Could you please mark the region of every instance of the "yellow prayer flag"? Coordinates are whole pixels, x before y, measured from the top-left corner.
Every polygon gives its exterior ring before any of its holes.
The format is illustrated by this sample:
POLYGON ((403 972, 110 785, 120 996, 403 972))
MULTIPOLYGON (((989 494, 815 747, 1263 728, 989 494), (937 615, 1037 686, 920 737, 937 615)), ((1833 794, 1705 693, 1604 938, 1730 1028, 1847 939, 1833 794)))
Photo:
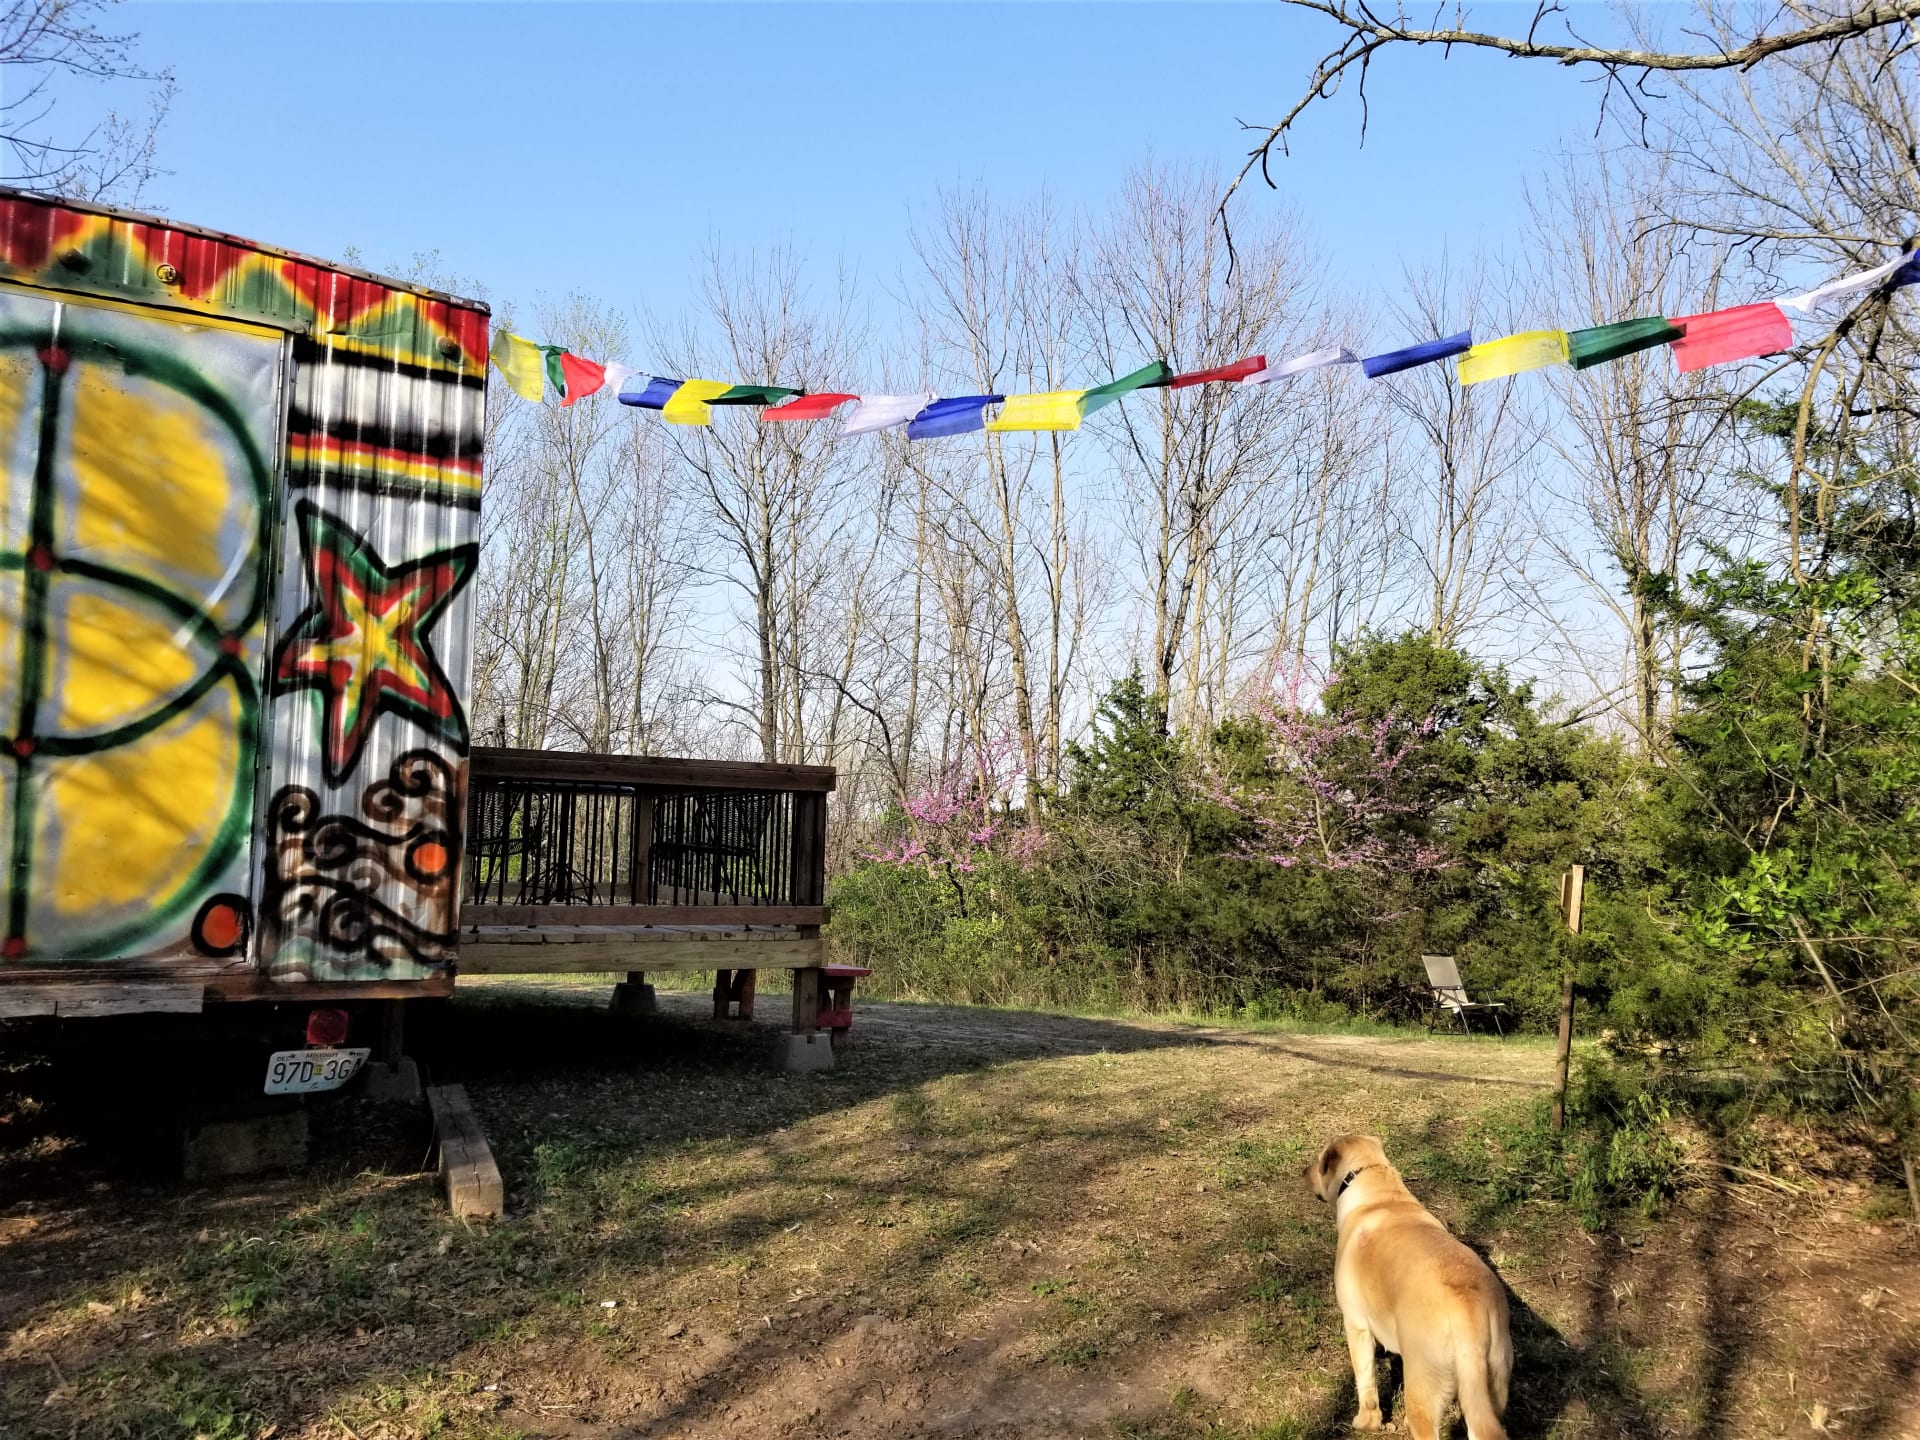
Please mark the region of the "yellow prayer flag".
POLYGON ((1461 384, 1468 385, 1489 379, 1500 378, 1551 365, 1568 363, 1569 343, 1567 332, 1560 330, 1542 330, 1524 333, 1474 345, 1459 361, 1458 374, 1461 384))
POLYGON ((523 398, 537 403, 543 399, 545 384, 545 357, 540 345, 500 329, 493 337, 490 354, 493 362, 510 388, 523 398))
POLYGON ((1013 395, 1008 397, 995 417, 983 427, 989 431, 1069 431, 1079 429, 1082 418, 1081 402, 1087 391, 1074 390, 1013 395))
POLYGON ((733 388, 729 382, 694 379, 688 379, 667 400, 662 410, 662 418, 670 423, 688 425, 710 425, 712 417, 711 408, 707 402, 733 388))

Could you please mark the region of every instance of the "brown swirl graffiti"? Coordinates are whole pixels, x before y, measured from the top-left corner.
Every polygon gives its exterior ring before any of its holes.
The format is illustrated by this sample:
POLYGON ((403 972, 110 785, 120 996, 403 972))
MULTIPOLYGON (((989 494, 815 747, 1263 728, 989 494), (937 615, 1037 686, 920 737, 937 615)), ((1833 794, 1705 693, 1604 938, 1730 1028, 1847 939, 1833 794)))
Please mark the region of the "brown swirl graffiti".
POLYGON ((263 915, 276 941, 274 970, 319 978, 364 978, 446 964, 454 960, 457 942, 457 880, 460 852, 460 780, 448 761, 428 750, 413 750, 395 759, 386 779, 369 787, 360 798, 364 818, 321 814, 320 796, 304 786, 287 786, 275 795, 269 807, 269 860, 264 878, 263 915))

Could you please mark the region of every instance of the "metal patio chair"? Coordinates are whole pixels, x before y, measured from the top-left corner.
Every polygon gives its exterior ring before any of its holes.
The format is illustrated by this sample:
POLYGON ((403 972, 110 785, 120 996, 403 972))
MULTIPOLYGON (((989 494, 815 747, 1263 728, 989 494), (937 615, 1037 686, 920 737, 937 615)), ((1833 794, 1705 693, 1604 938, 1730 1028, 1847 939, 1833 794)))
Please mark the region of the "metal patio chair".
POLYGON ((777 848, 770 833, 775 817, 775 796, 769 793, 710 791, 663 800, 656 806, 654 835, 649 854, 649 899, 658 904, 660 891, 730 897, 737 903, 766 903, 776 885, 767 870, 777 848))
POLYGON ((1505 1009, 1504 1002, 1475 1002, 1469 998, 1453 955, 1422 954, 1421 958, 1428 978, 1429 988, 1436 1009, 1429 1014, 1429 1030, 1433 1029, 1432 1020, 1442 1009, 1455 1016, 1468 1034, 1472 1034, 1471 1015, 1479 1013, 1492 1020, 1497 1034, 1504 1035, 1500 1012, 1505 1009))

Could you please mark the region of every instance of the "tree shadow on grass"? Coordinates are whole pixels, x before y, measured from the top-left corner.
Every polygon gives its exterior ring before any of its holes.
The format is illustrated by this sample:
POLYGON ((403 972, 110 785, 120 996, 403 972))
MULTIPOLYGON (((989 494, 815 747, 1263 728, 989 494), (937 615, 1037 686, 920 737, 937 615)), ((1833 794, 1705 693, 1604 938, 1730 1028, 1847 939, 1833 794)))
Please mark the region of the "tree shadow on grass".
MULTIPOLYGON (((885 1283, 930 1292, 983 1245, 1047 1234, 1066 1190, 1153 1159, 1165 1142, 1135 1120, 1080 1106, 1026 1127, 931 1136, 925 1163, 908 1157, 922 1085, 1020 1059, 1243 1043, 1244 1037, 1053 1016, 890 1008, 825 1075, 783 1076, 769 1064, 784 997, 765 996, 759 1024, 695 1021, 703 998, 668 996, 668 1017, 641 1023, 604 1012, 604 992, 501 992, 419 1015, 411 1047, 436 1080, 469 1083, 509 1180, 509 1225, 471 1235, 440 1214, 425 1180, 365 1183, 371 1108, 340 1098, 312 1106, 319 1174, 228 1186, 128 1186, 84 1147, 6 1161, 0 1177, 34 1172, 53 1222, 15 1240, 0 1229, 0 1292, 34 1267, 32 1310, 47 1315, 142 1284, 145 1271, 198 1284, 174 1325, 141 1320, 58 1356, 76 1382, 111 1389, 113 1373, 169 1376, 159 1407, 253 1408, 287 1432, 379 1391, 403 1391, 417 1371, 510 1352, 538 1364, 541 1326, 554 1326, 552 1345, 591 1346, 603 1278, 641 1293, 674 1269, 667 1247, 740 1257, 827 1218, 915 1216, 887 1255, 885 1283), (729 1137, 753 1148, 762 1193, 749 1208, 730 1204, 741 1171, 697 1166, 671 1173, 637 1168, 688 1143, 729 1137), (775 1134, 889 1095, 874 1122, 889 1127, 883 1160, 775 1134), (952 1164, 1005 1174, 998 1189, 969 1188, 952 1164), (222 1312, 249 1327, 235 1340, 213 1332, 222 1312)), ((1518 1363, 1509 1427, 1516 1440, 1554 1435, 1577 1406, 1595 1435, 1731 1440, 1726 1405, 1755 1339, 1736 1322, 1750 1297, 1706 1242, 1691 1261, 1712 1279, 1713 1309, 1674 1328, 1673 1344, 1728 1343, 1704 1368, 1701 1424, 1679 1429, 1635 1383, 1630 1351, 1648 1346, 1605 1308, 1625 1250, 1616 1245, 1596 1266, 1579 1346, 1515 1295, 1513 1327, 1518 1363)), ((592 1434, 664 1436, 731 1428, 733 1413, 767 1405, 767 1377, 794 1353, 789 1334, 756 1324, 688 1355, 698 1380, 624 1427, 612 1417, 592 1434)), ((897 1384, 857 1295, 822 1286, 833 1302, 790 1322, 846 1363, 818 1418, 873 1426, 860 1386, 897 1384)), ((1345 1435, 1355 1403, 1344 1354, 1316 1351, 1318 1395, 1257 1433, 1271 1440, 1345 1435)), ((22 1435, 69 1433, 65 1412, 40 1401, 53 1382, 37 1349, 0 1363, 0 1429, 16 1414, 22 1435)), ((1156 1335, 1243 1323, 1245 1298, 1226 1268, 1204 1270, 1156 1335)), ((1503 1220, 1499 1198, 1462 1175, 1421 1175, 1414 1187, 1458 1217, 1468 1243, 1485 1244, 1503 1220)), ((1303 1230, 1288 1287, 1330 1294, 1332 1235, 1303 1230)), ((1891 1433, 1900 1406, 1894 1376, 1914 1377, 1913 1349, 1892 1361, 1857 1434, 1891 1433)), ((74 1136, 58 1107, 0 1120, 0 1147, 16 1134, 34 1147, 74 1136)), ((1033 1386, 1001 1368, 966 1393, 1011 1415, 1033 1399, 1033 1386)), ((1340 1348, 1330 1305, 1310 1322, 1310 1344, 1340 1348)), ((1141 1423, 1140 1436, 1194 1433, 1172 1414, 1141 1423)), ((31 1093, 52 1078, 31 1063, 8 1082, 31 1093)), ((1439 1124, 1394 1144, 1444 1144, 1439 1124)), ((877 1282, 861 1270, 843 1290, 877 1282)))

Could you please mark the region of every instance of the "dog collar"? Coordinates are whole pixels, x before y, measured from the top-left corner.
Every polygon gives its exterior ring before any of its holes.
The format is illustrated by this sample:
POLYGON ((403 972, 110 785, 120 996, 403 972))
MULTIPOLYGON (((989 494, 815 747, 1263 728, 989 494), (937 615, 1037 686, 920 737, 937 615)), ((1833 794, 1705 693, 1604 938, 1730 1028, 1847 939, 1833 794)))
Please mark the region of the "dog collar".
POLYGON ((1336 1190, 1333 1198, 1336 1202, 1357 1176, 1367 1170, 1379 1168, 1388 1168, 1384 1162, 1376 1162, 1353 1169, 1345 1175, 1336 1190))

